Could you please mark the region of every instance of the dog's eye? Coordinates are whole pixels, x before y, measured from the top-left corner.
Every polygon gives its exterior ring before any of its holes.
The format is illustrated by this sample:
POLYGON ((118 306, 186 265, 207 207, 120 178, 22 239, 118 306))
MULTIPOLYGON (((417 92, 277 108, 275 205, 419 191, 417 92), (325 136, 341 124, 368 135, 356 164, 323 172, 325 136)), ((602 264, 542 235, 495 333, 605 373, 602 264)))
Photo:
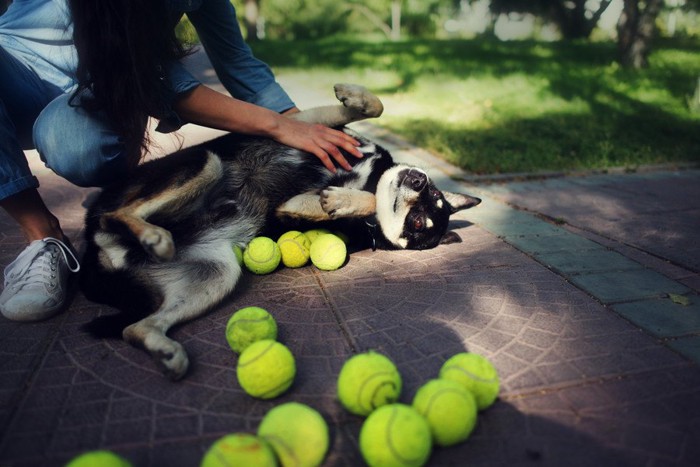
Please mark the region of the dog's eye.
POLYGON ((420 215, 413 219, 415 220, 413 221, 414 225, 414 230, 418 231, 422 230, 424 226, 424 222, 422 217, 420 215))

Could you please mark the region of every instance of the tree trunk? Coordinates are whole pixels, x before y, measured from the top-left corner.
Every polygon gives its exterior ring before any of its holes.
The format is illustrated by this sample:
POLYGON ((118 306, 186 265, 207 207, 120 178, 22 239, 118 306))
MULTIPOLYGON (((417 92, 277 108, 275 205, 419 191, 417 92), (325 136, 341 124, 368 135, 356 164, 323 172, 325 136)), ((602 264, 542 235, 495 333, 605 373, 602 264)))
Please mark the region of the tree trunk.
POLYGON ((393 0, 391 6, 391 38, 394 42, 400 40, 401 36, 401 0, 393 0))
POLYGON ((656 19, 663 4, 663 0, 647 0, 645 7, 640 9, 640 0, 624 0, 623 10, 619 19, 617 27, 618 33, 618 45, 619 61, 623 66, 636 69, 640 69, 648 66, 648 58, 651 48, 651 43, 656 31, 656 19))
POLYGON ((610 4, 612 0, 601 0, 596 11, 590 11, 586 8, 587 0, 576 0, 572 2, 551 2, 550 11, 550 15, 553 20, 558 26, 562 35, 566 39, 588 39, 601 17, 610 4))
POLYGON ((260 39, 258 33, 259 9, 259 0, 245 0, 245 7, 244 14, 246 33, 246 40, 250 42, 255 41, 260 39))

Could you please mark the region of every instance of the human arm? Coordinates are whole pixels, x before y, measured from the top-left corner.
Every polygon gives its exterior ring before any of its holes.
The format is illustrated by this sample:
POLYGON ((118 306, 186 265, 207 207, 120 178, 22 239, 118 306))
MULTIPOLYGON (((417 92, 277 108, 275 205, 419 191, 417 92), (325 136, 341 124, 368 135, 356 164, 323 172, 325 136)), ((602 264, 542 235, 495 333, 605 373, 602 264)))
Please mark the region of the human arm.
POLYGON ((357 149, 358 141, 344 133, 321 125, 306 123, 294 120, 271 110, 229 97, 203 85, 199 85, 179 95, 174 103, 174 109, 183 120, 205 126, 222 130, 269 137, 283 144, 314 154, 330 171, 335 171, 334 161, 348 171, 351 167, 339 149, 340 148, 357 157, 362 157, 361 152, 357 149))
MULTIPOLYGON (((194 1, 193 7, 186 10, 186 15, 195 29, 199 39, 216 73, 218 79, 232 97, 282 113, 295 106, 294 102, 276 80, 273 72, 267 64, 256 57, 242 35, 237 18, 236 10, 230 0, 194 1)), ((281 49, 279 53, 285 53, 281 49)))

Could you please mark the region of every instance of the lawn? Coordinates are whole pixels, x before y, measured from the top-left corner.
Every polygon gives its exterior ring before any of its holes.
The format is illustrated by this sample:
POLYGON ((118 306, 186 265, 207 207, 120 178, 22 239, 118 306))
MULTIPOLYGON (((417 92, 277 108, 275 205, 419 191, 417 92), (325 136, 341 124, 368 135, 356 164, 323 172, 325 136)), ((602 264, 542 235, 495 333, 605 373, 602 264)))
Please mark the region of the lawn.
POLYGON ((285 42, 263 41, 254 45, 255 53, 272 66, 279 76, 299 74, 307 82, 325 93, 333 82, 357 82, 377 93, 385 103, 385 114, 376 122, 473 173, 497 173, 531 171, 600 169, 672 162, 700 162, 700 114, 691 112, 688 103, 700 76, 700 42, 658 41, 648 70, 633 72, 619 68, 614 62, 615 45, 611 43, 567 43, 415 40, 391 43, 335 38, 312 42, 285 42))

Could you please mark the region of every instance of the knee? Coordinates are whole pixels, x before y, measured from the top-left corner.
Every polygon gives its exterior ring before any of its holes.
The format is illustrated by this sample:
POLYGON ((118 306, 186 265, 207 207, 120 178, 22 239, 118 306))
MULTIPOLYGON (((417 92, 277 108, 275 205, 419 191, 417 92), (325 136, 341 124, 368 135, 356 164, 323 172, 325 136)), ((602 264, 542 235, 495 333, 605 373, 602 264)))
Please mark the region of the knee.
POLYGON ((74 184, 85 187, 92 186, 103 186, 124 175, 127 169, 124 147, 118 135, 111 130, 105 121, 81 108, 70 105, 70 95, 63 95, 51 102, 41 113, 34 124, 33 135, 35 145, 44 163, 57 174, 74 184))

